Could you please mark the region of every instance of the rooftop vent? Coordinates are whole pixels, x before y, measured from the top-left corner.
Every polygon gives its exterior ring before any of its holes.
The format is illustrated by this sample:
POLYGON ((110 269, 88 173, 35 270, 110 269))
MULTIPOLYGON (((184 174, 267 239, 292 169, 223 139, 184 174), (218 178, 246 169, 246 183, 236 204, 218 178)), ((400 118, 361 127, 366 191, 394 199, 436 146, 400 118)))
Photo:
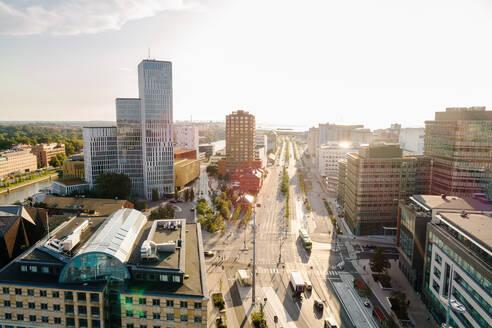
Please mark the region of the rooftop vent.
POLYGON ((446 194, 441 194, 441 198, 444 200, 446 200, 446 196, 447 198, 446 194))
POLYGON ((464 210, 462 210, 461 215, 462 218, 468 218, 468 215, 466 211, 464 210))

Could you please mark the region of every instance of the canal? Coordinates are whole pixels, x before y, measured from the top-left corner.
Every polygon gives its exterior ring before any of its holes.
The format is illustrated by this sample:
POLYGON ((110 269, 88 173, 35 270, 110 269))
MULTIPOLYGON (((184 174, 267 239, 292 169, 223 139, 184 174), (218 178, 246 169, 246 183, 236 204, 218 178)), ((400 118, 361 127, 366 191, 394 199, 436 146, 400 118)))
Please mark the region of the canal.
POLYGON ((51 187, 52 182, 51 180, 48 180, 17 189, 9 193, 4 193, 0 194, 0 205, 9 205, 14 203, 17 201, 22 201, 31 196, 37 193, 42 189, 51 187))

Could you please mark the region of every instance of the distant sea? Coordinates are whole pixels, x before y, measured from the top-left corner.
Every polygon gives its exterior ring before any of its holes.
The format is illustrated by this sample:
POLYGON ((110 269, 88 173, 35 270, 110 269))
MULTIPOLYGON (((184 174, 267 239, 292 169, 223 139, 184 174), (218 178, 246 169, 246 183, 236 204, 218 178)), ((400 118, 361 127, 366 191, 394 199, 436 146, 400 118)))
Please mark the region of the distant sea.
POLYGON ((298 132, 308 131, 310 127, 311 126, 297 125, 281 125, 273 124, 261 123, 257 123, 256 127, 257 129, 261 129, 278 130, 278 129, 283 130, 288 130, 298 132))

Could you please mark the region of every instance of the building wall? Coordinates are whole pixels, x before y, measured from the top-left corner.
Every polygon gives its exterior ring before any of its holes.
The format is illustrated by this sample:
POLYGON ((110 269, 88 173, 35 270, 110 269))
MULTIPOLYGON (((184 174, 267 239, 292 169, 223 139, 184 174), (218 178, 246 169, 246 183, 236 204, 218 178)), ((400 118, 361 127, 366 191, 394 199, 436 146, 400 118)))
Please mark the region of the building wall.
POLYGON ((423 155, 424 147, 424 134, 425 128, 402 128, 399 133, 399 142, 403 151, 403 155, 423 155))
POLYGON ((182 189, 185 185, 199 177, 200 173, 200 160, 179 160, 181 161, 176 161, 174 170, 175 172, 175 184, 178 189, 182 189))
POLYGON ((84 161, 66 160, 63 163, 63 177, 69 179, 79 179, 84 180, 85 178, 85 174, 84 161))
POLYGON ((28 150, 22 150, 20 151, 11 151, 0 153, 0 177, 5 177, 12 173, 21 172, 31 172, 37 170, 37 157, 28 150))
POLYGON ((265 168, 267 164, 267 159, 266 148, 264 147, 258 147, 258 145, 255 149, 255 159, 261 162, 261 168, 265 168))
POLYGON ((193 297, 187 298, 186 296, 174 297, 162 297, 150 295, 120 294, 121 308, 122 327, 130 327, 139 328, 142 324, 150 328, 155 326, 158 323, 163 323, 165 327, 194 327, 207 328, 207 306, 208 302, 204 300, 198 300, 193 297))
POLYGON ((437 112, 435 121, 425 121, 425 147, 424 154, 432 159, 433 163, 432 184, 432 194, 447 194, 461 196, 471 196, 475 193, 487 193, 490 197, 492 193, 492 147, 492 111, 485 111, 485 107, 475 108, 449 108, 444 112, 437 112))
POLYGON ((82 327, 80 320, 87 320, 87 327, 91 328, 104 327, 104 305, 102 292, 89 292, 71 289, 53 288, 43 288, 30 286, 11 284, 2 284, 0 287, 0 301, 3 307, 0 316, 0 324, 5 325, 34 327, 82 327), (86 301, 82 301, 78 299, 78 293, 86 295, 86 301), (64 292, 73 292, 73 299, 69 299, 64 292), (91 301, 91 293, 97 296, 97 301, 91 301), (18 320, 17 315, 24 315, 24 320, 18 320), (16 289, 20 289, 21 295, 16 295, 16 289), (11 306, 5 306, 5 301, 9 301, 11 306), (17 308, 17 302, 22 302, 22 306, 17 308), (35 320, 31 322, 30 316, 35 316, 35 320), (30 304, 34 303, 34 309, 29 308, 30 304), (84 308, 78 307, 85 307, 86 312, 85 316, 82 312, 84 308), (6 319, 9 313, 13 319, 6 319), (73 306, 73 313, 68 313, 72 310, 69 306, 73 306), (32 292, 32 296, 28 295, 28 291, 32 292), (73 319, 74 325, 69 321, 73 319))
POLYGON ((254 151, 255 147, 255 117, 247 112, 240 110, 226 116, 226 170, 230 177, 234 175, 240 175, 251 171, 254 166, 255 155, 254 151))
POLYGON ((198 151, 199 141, 199 135, 198 128, 191 125, 174 125, 175 139, 175 148, 183 150, 184 149, 192 149, 198 151))
POLYGON ((338 170, 338 175, 337 196, 337 202, 342 208, 344 207, 345 197, 346 172, 347 163, 346 159, 343 159, 338 162, 339 169, 338 170))
POLYGON ((143 186, 142 140, 142 130, 141 107, 141 101, 137 98, 116 98, 117 139, 118 157, 118 168, 120 172, 126 174, 130 178, 132 185, 132 194, 144 197, 143 186))
POLYGON ((118 172, 117 141, 117 131, 116 127, 83 127, 83 134, 84 158, 85 179, 93 189, 97 176, 102 173, 113 172, 118 172))
POLYGON ((32 147, 32 153, 35 154, 38 160, 38 167, 48 167, 50 160, 58 154, 62 153, 65 154, 65 144, 51 143, 49 144, 39 144, 32 147))
POLYGON ((54 180, 52 184, 53 193, 58 194, 62 196, 66 196, 74 194, 80 194, 84 193, 89 190, 89 184, 87 183, 73 184, 66 184, 62 182, 64 181, 58 181, 54 180))

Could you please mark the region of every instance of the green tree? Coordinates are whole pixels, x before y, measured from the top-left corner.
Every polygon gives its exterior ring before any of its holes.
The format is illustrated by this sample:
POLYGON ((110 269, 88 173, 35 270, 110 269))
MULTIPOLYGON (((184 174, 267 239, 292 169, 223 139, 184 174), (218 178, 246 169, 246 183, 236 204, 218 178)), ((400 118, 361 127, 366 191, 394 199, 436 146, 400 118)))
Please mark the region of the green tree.
POLYGON ((125 174, 121 173, 102 173, 97 177, 96 182, 96 193, 98 197, 105 198, 109 198, 128 199, 130 195, 131 191, 131 181, 129 177, 125 174))
POLYGON ((220 209, 220 214, 225 218, 229 218, 230 214, 229 208, 227 202, 223 201, 222 202, 220 209))
POLYGON ((254 328, 268 328, 264 313, 263 306, 264 305, 260 303, 260 310, 256 312, 252 312, 251 315, 251 320, 254 328))
POLYGON ((400 291, 396 291, 392 292, 389 298, 391 304, 392 304, 391 308, 395 313, 399 319, 407 319, 408 317, 407 308, 408 310, 408 304, 406 298, 406 294, 400 291))
POLYGON ((177 187, 175 187, 174 194, 174 199, 177 200, 179 199, 180 193, 177 187))
POLYGON ((194 192, 194 188, 191 188, 190 191, 189 197, 189 201, 194 201, 195 196, 194 192))
POLYGON ((62 153, 55 155, 49 162, 49 165, 54 167, 58 167, 62 166, 63 162, 63 161, 67 159, 66 155, 62 153))
POLYGON ((391 266, 387 256, 382 253, 382 249, 379 247, 377 247, 375 252, 371 259, 370 260, 370 267, 373 272, 386 272, 391 266))
POLYGON ((207 165, 206 172, 207 172, 209 176, 213 177, 217 177, 218 173, 218 166, 216 165, 212 165, 212 164, 208 166, 207 165))

